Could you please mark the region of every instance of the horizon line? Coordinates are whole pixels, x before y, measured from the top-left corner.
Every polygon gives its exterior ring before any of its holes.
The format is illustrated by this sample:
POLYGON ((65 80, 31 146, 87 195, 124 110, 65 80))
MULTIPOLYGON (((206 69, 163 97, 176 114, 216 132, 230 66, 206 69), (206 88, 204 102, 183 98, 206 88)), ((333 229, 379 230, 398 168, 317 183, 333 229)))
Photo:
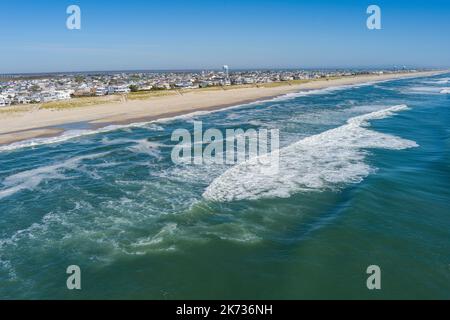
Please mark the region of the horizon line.
MULTIPOLYGON (((450 70, 450 66, 435 67, 403 65, 404 66, 391 65, 389 66, 345 66, 299 67, 244 67, 246 68, 240 67, 229 70, 232 71, 251 71, 274 70, 282 71, 285 70, 312 70, 316 71, 321 70, 360 70, 383 69, 387 70, 394 69, 412 69, 445 70, 450 70)), ((10 72, 2 73, 0 71, 0 76, 31 75, 42 75, 65 74, 88 73, 110 73, 117 72, 121 73, 142 72, 181 72, 204 71, 218 71, 223 69, 215 67, 216 68, 171 68, 163 69, 165 68, 147 69, 115 69, 93 70, 56 71, 30 72, 18 72, 14 73, 10 72)))

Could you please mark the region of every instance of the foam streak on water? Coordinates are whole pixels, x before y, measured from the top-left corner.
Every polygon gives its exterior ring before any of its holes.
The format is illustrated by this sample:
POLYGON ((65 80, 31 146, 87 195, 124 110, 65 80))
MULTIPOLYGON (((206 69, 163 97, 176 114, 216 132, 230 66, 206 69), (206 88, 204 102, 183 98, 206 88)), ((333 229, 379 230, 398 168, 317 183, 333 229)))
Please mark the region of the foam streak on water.
POLYGON ((25 171, 14 174, 7 177, 0 183, 5 187, 0 190, 0 200, 6 197, 8 197, 22 190, 32 190, 34 189, 45 180, 52 180, 65 179, 63 172, 64 170, 75 169, 84 160, 98 158, 106 155, 108 153, 101 153, 97 154, 82 156, 71 158, 62 162, 25 171))

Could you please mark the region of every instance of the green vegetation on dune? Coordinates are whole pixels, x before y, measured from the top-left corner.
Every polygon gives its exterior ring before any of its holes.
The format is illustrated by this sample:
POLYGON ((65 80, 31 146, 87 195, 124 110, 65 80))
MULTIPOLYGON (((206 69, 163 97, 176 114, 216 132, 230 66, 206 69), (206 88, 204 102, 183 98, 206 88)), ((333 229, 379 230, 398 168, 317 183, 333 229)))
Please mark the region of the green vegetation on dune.
MULTIPOLYGON (((14 106, 0 109, 0 114, 5 114, 27 112, 37 109, 56 110, 62 110, 99 105, 109 103, 117 103, 138 100, 145 100, 153 98, 165 96, 182 95, 188 93, 192 93, 214 91, 225 91, 237 89, 252 88, 267 88, 282 87, 302 84, 316 80, 292 80, 290 81, 285 81, 268 83, 248 84, 225 86, 216 86, 194 89, 186 89, 176 90, 178 89, 164 90, 133 91, 126 95, 90 96, 92 97, 77 97, 70 100, 48 102, 41 104, 31 104, 24 106, 14 106)), ((341 77, 335 77, 327 79, 338 79, 341 77)))
POLYGON ((117 95, 113 96, 93 97, 84 97, 76 98, 69 100, 61 101, 57 101, 45 103, 39 109, 60 110, 69 109, 74 108, 85 107, 109 103, 113 102, 113 103, 122 101, 122 97, 117 95))

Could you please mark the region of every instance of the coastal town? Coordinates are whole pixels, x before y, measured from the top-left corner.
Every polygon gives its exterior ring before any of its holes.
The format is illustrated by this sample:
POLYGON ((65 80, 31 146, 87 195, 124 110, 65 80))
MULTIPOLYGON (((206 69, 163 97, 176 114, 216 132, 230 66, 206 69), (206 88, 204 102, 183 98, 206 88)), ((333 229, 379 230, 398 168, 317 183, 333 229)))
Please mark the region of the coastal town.
POLYGON ((115 95, 126 95, 132 92, 140 92, 162 90, 178 90, 195 89, 211 87, 264 84, 286 82, 298 80, 308 80, 376 74, 384 74, 417 71, 404 68, 398 68, 383 70, 238 70, 230 72, 228 66, 223 66, 222 70, 210 71, 176 71, 158 72, 153 71, 131 72, 95 72, 56 74, 4 75, 0 75, 0 107, 15 105, 38 103, 45 103, 55 101, 73 99, 79 97, 115 95))

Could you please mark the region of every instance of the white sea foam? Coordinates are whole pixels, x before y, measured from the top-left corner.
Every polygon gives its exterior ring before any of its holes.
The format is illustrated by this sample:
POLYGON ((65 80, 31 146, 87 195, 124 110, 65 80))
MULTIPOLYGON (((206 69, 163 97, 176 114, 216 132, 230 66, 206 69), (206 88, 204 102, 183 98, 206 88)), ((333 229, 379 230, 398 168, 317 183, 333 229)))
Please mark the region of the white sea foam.
POLYGON ((439 94, 442 89, 441 87, 433 86, 414 86, 416 87, 412 87, 406 90, 405 93, 423 94, 430 95, 435 94, 439 94))
POLYGON ((270 173, 261 170, 260 165, 254 165, 255 161, 241 163, 228 170, 210 184, 203 195, 205 199, 215 201, 227 201, 279 197, 288 197, 300 191, 317 191, 336 188, 345 183, 357 183, 371 173, 374 169, 364 162, 367 153, 365 149, 375 148, 399 150, 419 146, 413 141, 407 140, 394 136, 367 129, 370 120, 381 119, 392 116, 397 112, 407 110, 407 105, 399 105, 352 118, 344 125, 301 140, 277 151, 279 155, 280 161, 278 170, 270 173))
POLYGON ((146 154, 150 156, 159 158, 160 156, 160 152, 159 147, 163 146, 162 145, 162 144, 154 142, 149 141, 145 139, 140 140, 136 141, 135 140, 136 144, 128 148, 131 151, 135 153, 142 154, 146 154))
POLYGON ((163 242, 166 237, 172 235, 176 232, 177 228, 178 227, 176 223, 169 223, 160 230, 157 234, 150 237, 148 237, 144 239, 140 239, 134 243, 133 242, 132 246, 137 247, 147 247, 151 246, 158 245, 163 242))
MULTIPOLYGON (((115 131, 129 128, 146 127, 153 122, 141 122, 139 123, 134 123, 126 125, 111 125, 101 128, 93 130, 69 130, 58 136, 45 138, 36 138, 14 143, 9 144, 4 146, 0 146, 0 152, 9 151, 26 148, 44 145, 54 144, 68 141, 80 137, 115 131)), ((160 126, 151 127, 151 129, 158 130, 158 131, 162 129, 160 126)))
POLYGON ((448 84, 450 82, 450 78, 443 78, 439 79, 430 81, 425 81, 426 83, 435 84, 440 84, 438 85, 444 84, 448 84))
POLYGON ((435 86, 431 87, 415 87, 411 89, 412 92, 422 94, 450 94, 450 87, 440 87, 435 86))
MULTIPOLYGON (((387 82, 384 79, 380 81, 375 81, 357 84, 353 84, 337 86, 333 86, 325 88, 319 89, 314 89, 292 93, 290 93, 271 99, 266 101, 283 101, 292 99, 305 96, 325 94, 348 89, 352 88, 356 88, 368 86, 373 85, 378 83, 387 82)), ((391 81, 393 80, 386 80, 391 81)))
POLYGON ((71 158, 62 162, 25 171, 14 174, 7 177, 2 181, 3 189, 0 190, 0 199, 10 196, 22 190, 33 190, 44 181, 49 180, 57 180, 66 179, 62 172, 65 170, 75 169, 81 161, 101 157, 108 153, 99 153, 96 154, 71 158))

